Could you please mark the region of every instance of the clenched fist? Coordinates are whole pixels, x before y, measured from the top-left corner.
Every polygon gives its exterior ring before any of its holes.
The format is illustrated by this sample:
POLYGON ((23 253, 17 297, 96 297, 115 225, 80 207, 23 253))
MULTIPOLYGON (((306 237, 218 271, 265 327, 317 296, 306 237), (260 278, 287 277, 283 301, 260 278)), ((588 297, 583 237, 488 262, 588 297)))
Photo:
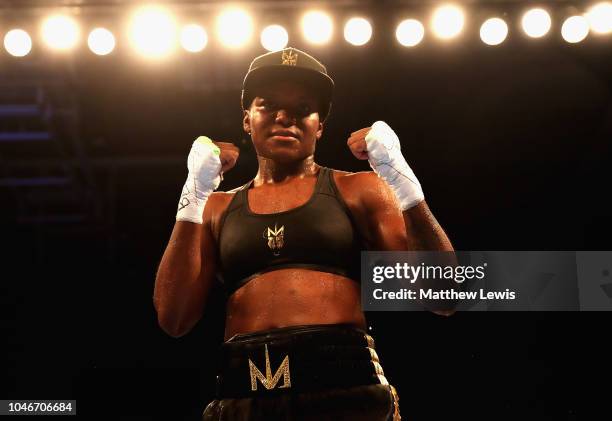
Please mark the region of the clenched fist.
POLYGON ((221 172, 223 173, 228 171, 235 166, 239 156, 239 148, 232 143, 228 142, 213 141, 213 143, 219 148, 220 152, 219 157, 221 164, 221 172))
POLYGON ((401 153, 401 145, 398 137, 388 124, 382 121, 376 121, 371 127, 363 128, 352 133, 347 142, 352 154, 361 161, 367 159, 373 171, 389 185, 397 197, 402 211, 413 207, 423 200, 424 196, 419 181, 401 153))
POLYGON ((234 167, 239 155, 239 149, 230 142, 215 142, 205 136, 200 136, 193 143, 187 159, 188 175, 181 194, 176 217, 176 221, 186 221, 201 224, 204 207, 210 195, 220 184, 223 172, 229 170, 234 167))
POLYGON ((352 133, 347 142, 349 148, 355 157, 361 160, 365 160, 368 159, 367 144, 365 139, 367 135, 371 129, 371 127, 367 127, 356 131, 352 133))

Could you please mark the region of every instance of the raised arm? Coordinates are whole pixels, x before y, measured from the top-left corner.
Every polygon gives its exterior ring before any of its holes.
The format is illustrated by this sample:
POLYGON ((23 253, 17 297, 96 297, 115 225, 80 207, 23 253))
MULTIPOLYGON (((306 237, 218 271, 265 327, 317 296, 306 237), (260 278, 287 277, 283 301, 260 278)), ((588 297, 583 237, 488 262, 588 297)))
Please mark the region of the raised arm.
MULTIPOLYGON (((359 159, 367 159, 375 173, 364 173, 363 180, 359 183, 364 212, 369 223, 364 225, 367 229, 366 237, 374 250, 416 250, 454 252, 453 246, 442 228, 433 215, 424 199, 424 195, 418 180, 402 155, 399 140, 391 128, 385 122, 377 122, 370 128, 365 128, 353 133, 347 142, 353 154, 359 159), (401 235, 405 236, 402 243, 401 235)), ((454 313, 454 308, 434 302, 424 302, 425 307, 439 315, 450 315, 454 313)), ((459 289, 457 282, 444 280, 436 283, 436 288, 442 289, 446 288, 459 289)), ((443 253, 438 257, 452 266, 457 263, 455 253, 443 253)))
POLYGON ((412 239, 412 250, 419 250, 455 251, 451 242, 429 208, 425 199, 413 207, 402 212, 404 222, 407 231, 412 239))
POLYGON ((418 180, 402 155, 398 137, 385 122, 376 122, 373 126, 353 132, 347 143, 353 154, 359 159, 368 160, 375 173, 363 173, 359 182, 363 206, 375 224, 370 230, 370 234, 375 240, 375 250, 398 250, 396 240, 389 240, 397 237, 399 232, 406 232, 406 250, 453 251, 453 246, 442 228, 433 215, 424 199, 424 195, 418 180), (384 225, 378 222, 385 220, 384 225))
MULTIPOLYGON (((211 232, 210 215, 210 210, 204 212, 203 224, 181 221, 176 222, 169 241, 160 263, 156 278, 154 292, 154 305, 157 312, 159 325, 170 336, 179 337, 189 332, 201 318, 209 293, 213 284, 216 268, 216 249, 211 232)), ((206 209, 214 208, 212 196, 206 209)))
POLYGON ((424 199, 412 208, 402 211, 392 191, 385 181, 372 172, 362 172, 345 176, 341 182, 342 190, 359 192, 353 203, 349 203, 351 209, 360 229, 360 233, 365 240, 369 249, 375 250, 396 251, 409 250, 453 251, 453 246, 442 228, 435 218, 424 199))
POLYGON ((218 194, 212 192, 219 186, 222 172, 233 167, 238 156, 238 149, 229 143, 213 142, 206 138, 200 137, 194 143, 188 157, 188 165, 189 173, 179 203, 175 226, 159 266, 155 282, 153 301, 157 313, 159 325, 165 332, 174 337, 179 337, 189 332, 201 317, 214 280, 217 262, 216 247, 212 232, 212 222, 219 209, 218 194))

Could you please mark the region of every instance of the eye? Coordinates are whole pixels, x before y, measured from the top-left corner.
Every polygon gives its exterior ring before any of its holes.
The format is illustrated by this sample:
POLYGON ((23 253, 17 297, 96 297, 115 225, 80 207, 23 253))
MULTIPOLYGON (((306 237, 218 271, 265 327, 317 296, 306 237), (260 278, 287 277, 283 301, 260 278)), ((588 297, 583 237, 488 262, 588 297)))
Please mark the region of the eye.
POLYGON ((272 100, 263 100, 262 105, 264 107, 267 109, 272 110, 274 110, 278 108, 278 106, 276 102, 272 100))
POLYGON ((307 103, 303 103, 299 105, 298 109, 300 114, 306 116, 311 114, 312 112, 312 107, 307 103))

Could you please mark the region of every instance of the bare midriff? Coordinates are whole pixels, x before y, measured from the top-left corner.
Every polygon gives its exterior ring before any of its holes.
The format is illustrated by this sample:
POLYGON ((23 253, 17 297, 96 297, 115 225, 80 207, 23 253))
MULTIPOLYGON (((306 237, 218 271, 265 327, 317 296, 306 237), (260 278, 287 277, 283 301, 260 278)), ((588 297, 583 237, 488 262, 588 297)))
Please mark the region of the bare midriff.
POLYGON ((226 340, 237 334, 254 332, 290 326, 318 324, 351 324, 365 329, 365 318, 360 306, 360 285, 355 281, 337 274, 294 268, 288 268, 265 273, 251 280, 231 295, 227 303, 227 311, 225 333, 226 340))

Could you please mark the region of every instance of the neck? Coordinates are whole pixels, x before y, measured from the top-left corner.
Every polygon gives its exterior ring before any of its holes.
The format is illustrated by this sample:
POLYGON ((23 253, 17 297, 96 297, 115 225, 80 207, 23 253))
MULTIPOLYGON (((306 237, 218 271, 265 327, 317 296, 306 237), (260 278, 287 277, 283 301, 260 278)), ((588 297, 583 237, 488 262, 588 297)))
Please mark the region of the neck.
POLYGON ((258 162, 259 168, 255 180, 255 185, 259 185, 269 183, 277 183, 285 181, 295 178, 302 178, 315 175, 320 167, 319 165, 314 162, 314 158, 312 155, 301 161, 286 163, 280 163, 258 155, 258 162))

